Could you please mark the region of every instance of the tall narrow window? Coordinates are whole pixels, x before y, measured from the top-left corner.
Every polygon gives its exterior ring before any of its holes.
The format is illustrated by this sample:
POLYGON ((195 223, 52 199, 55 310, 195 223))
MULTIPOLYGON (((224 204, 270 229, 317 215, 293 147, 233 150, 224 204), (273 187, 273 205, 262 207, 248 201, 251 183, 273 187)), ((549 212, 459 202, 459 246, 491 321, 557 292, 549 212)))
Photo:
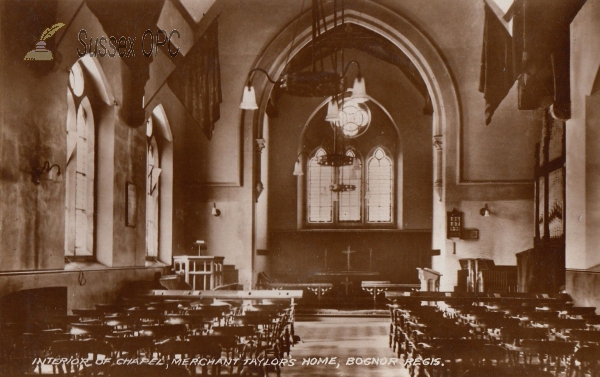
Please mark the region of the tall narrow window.
POLYGON ((73 64, 70 71, 67 92, 67 148, 65 168, 65 256, 68 263, 77 259, 93 259, 110 266, 113 262, 113 230, 114 212, 112 207, 115 202, 115 155, 109 141, 113 135, 115 114, 113 107, 114 97, 98 61, 94 58, 86 55, 73 64))
POLYGON ((367 163, 367 221, 375 223, 388 223, 393 221, 393 188, 394 184, 393 175, 393 166, 392 161, 386 154, 382 148, 377 148, 367 163))
POLYGON ((158 258, 159 232, 159 198, 160 192, 159 187, 159 180, 161 171, 159 151, 157 141, 153 131, 152 117, 148 119, 147 130, 148 141, 147 150, 147 168, 146 191, 146 230, 147 252, 147 258, 158 258))
POLYGON ((95 173, 95 130, 93 116, 88 99, 84 96, 77 110, 75 128, 68 127, 68 157, 66 169, 67 201, 67 234, 65 255, 70 256, 92 256, 94 247, 94 205, 95 173))
POLYGON ((307 186, 308 220, 311 223, 333 223, 333 197, 329 187, 332 183, 333 175, 333 168, 328 166, 322 166, 317 163, 319 157, 326 154, 325 150, 320 148, 308 162, 307 186))
POLYGON ((362 162, 356 152, 350 149, 345 154, 354 158, 354 164, 352 165, 344 166, 339 168, 339 182, 345 185, 351 185, 355 186, 355 190, 342 192, 339 193, 339 221, 346 222, 355 221, 353 222, 361 221, 362 215, 362 162))

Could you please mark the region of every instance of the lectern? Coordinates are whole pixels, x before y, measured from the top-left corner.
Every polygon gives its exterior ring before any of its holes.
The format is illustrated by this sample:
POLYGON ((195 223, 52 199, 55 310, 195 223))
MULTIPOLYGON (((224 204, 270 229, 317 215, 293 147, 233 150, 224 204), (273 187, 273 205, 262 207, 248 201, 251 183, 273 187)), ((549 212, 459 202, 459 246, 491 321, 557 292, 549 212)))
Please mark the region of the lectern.
POLYGON ((443 275, 439 272, 428 268, 417 268, 419 277, 421 284, 420 291, 439 291, 439 284, 440 286, 439 278, 443 275))
POLYGON ((195 290, 199 289, 204 290, 212 290, 222 285, 223 263, 224 257, 214 256, 173 256, 173 265, 175 273, 183 275, 187 283, 195 290))

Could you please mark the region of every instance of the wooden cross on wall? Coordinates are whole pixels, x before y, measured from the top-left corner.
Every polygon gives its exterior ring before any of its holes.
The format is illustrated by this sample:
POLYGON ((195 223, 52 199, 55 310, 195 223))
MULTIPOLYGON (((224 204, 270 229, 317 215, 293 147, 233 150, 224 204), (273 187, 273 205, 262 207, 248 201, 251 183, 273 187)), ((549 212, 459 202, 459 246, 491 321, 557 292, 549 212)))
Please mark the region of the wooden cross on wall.
POLYGON ((347 249, 341 252, 347 255, 347 270, 351 270, 350 257, 351 254, 356 252, 355 250, 351 250, 350 247, 349 245, 347 249))

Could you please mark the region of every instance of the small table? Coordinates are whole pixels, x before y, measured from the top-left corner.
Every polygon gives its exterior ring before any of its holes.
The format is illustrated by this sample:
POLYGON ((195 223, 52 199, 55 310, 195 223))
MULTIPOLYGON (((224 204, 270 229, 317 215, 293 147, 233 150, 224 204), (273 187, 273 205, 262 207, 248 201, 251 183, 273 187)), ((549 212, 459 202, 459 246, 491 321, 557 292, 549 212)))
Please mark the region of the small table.
POLYGON ((376 277, 380 275, 380 273, 376 271, 350 270, 334 270, 330 271, 315 272, 312 276, 326 279, 328 281, 341 281, 341 284, 345 285, 345 295, 348 296, 348 290, 349 286, 353 282, 349 279, 356 280, 366 278, 371 278, 376 277))
POLYGON ((216 256, 173 256, 173 265, 175 273, 183 274, 187 283, 191 286, 193 290, 199 289, 204 290, 213 290, 217 287, 222 285, 223 263, 224 257, 216 256), (196 278, 202 277, 202 284, 200 288, 196 288, 196 278))
POLYGON ((301 288, 305 288, 310 291, 317 295, 318 302, 320 302, 323 295, 332 289, 333 285, 330 283, 268 283, 269 288, 276 289, 280 290, 283 289, 291 290, 301 288))
POLYGON ((376 309, 376 304, 377 296, 382 293, 388 290, 388 289, 398 291, 410 291, 419 289, 421 287, 420 284, 400 284, 392 283, 388 281, 364 281, 360 284, 363 290, 369 293, 373 296, 374 305, 374 309, 376 309))

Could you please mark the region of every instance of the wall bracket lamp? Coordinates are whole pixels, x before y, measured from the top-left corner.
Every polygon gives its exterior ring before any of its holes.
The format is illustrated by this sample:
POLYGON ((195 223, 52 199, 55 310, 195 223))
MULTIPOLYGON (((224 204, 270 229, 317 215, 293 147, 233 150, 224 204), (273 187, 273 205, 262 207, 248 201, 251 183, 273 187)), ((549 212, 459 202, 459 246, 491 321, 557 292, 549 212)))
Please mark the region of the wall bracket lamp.
POLYGON ((31 172, 32 177, 31 180, 34 184, 38 185, 42 181, 42 177, 43 179, 52 181, 57 182, 62 182, 62 176, 60 166, 56 164, 51 164, 46 160, 41 167, 34 167, 31 172))
POLYGON ((213 203, 213 207, 211 211, 211 214, 216 217, 219 217, 221 215, 221 211, 216 207, 216 203, 213 203))
POLYGON ((300 152, 297 157, 294 167, 293 175, 296 176, 300 176, 304 175, 303 167, 303 163, 301 157, 303 155, 307 155, 307 153, 305 152, 300 152))
POLYGON ((487 202, 484 207, 480 209, 480 215, 484 217, 489 217, 491 213, 490 212, 487 202))
MULTIPOLYGON (((366 94, 365 83, 364 79, 361 74, 360 65, 357 61, 353 60, 346 65, 341 74, 336 72, 326 71, 306 72, 288 73, 278 80, 275 80, 270 77, 267 71, 261 68, 255 68, 250 71, 247 78, 247 82, 244 88, 240 109, 247 110, 254 110, 258 109, 255 90, 252 84, 252 79, 255 72, 260 72, 264 74, 269 82, 278 86, 291 95, 305 97, 317 97, 328 96, 337 97, 346 91, 346 74, 351 64, 356 64, 358 68, 358 74, 354 81, 351 98, 360 103, 366 102, 369 98, 366 94)), ((339 121, 339 108, 337 103, 333 97, 329 104, 328 111, 327 121, 339 121)))

